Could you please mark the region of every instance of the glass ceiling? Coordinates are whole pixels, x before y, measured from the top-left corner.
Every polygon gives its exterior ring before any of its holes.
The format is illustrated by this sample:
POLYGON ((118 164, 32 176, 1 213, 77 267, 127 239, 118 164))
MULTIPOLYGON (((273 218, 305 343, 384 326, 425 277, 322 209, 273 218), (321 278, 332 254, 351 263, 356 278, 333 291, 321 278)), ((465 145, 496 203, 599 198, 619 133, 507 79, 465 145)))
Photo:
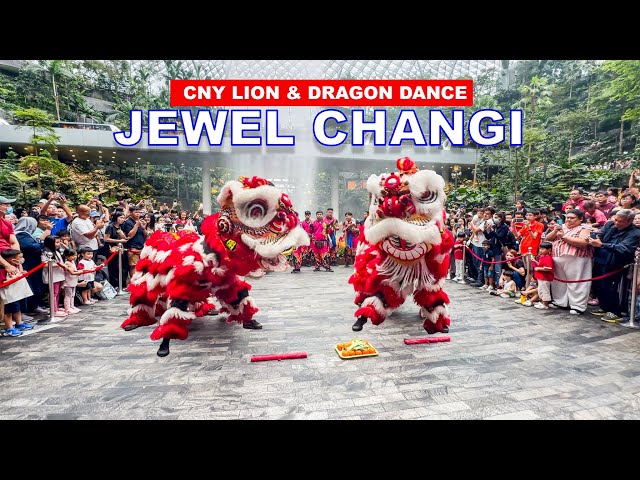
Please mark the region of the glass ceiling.
POLYGON ((146 67, 159 77, 206 79, 216 80, 233 79, 405 79, 409 78, 432 79, 452 79, 466 77, 474 79, 483 74, 488 74, 497 80, 501 75, 501 70, 513 65, 513 61, 489 60, 175 60, 169 61, 131 60, 134 68, 146 67))

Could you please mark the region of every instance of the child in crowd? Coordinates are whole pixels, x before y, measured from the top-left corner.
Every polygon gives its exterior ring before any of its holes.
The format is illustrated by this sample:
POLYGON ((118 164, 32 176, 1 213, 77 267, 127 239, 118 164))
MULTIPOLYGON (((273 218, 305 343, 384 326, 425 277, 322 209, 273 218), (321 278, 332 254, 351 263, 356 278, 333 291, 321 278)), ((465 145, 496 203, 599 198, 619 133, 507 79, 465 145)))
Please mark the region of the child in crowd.
MULTIPOLYGON (((23 335, 23 331, 32 329, 32 326, 23 322, 20 306, 21 300, 17 300, 4 305, 4 319, 5 329, 2 335, 12 337, 23 335)), ((18 276, 24 273, 22 266, 23 260, 23 254, 20 250, 12 249, 6 249, 0 254, 5 261, 18 269, 18 276)), ((0 266, 0 284, 7 280, 6 270, 0 266)))
POLYGON ((515 302, 520 304, 524 306, 533 306, 538 302, 540 298, 538 294, 538 285, 536 280, 532 279, 527 288, 521 291, 520 299, 515 301, 515 302))
POLYGON ((65 261, 65 280, 63 285, 64 289, 64 309, 67 314, 75 314, 82 311, 74 306, 75 300, 76 289, 78 282, 78 277, 83 274, 82 270, 78 270, 76 267, 77 253, 75 250, 69 249, 64 252, 63 257, 65 261))
MULTIPOLYGON (((485 284, 477 288, 491 292, 495 290, 494 285, 494 264, 486 263, 482 263, 482 268, 484 268, 484 280, 485 284)), ((484 240, 482 243, 484 249, 483 258, 484 262, 494 262, 494 254, 491 247, 491 240, 484 240)))
POLYGON ((60 230, 56 235, 57 238, 60 238, 61 243, 61 247, 65 250, 71 249, 75 248, 72 245, 69 231, 67 230, 60 230))
POLYGON ((455 278, 453 279, 455 282, 464 284, 464 272, 465 268, 464 263, 464 254, 463 250, 465 247, 465 235, 464 231, 459 231, 456 235, 456 240, 453 247, 453 255, 455 263, 455 278))
POLYGON ((53 292, 54 296, 53 301, 55 312, 54 317, 67 317, 66 311, 59 308, 59 295, 63 284, 65 280, 65 270, 58 265, 64 263, 60 250, 62 245, 60 238, 49 234, 44 240, 43 245, 42 262, 48 262, 50 258, 55 262, 52 269, 52 277, 50 280, 48 273, 48 268, 46 264, 42 270, 43 283, 48 286, 50 281, 53 286, 53 292))
MULTIPOLYGON (((102 286, 104 283, 104 281, 108 281, 108 265, 106 267, 96 271, 95 274, 94 282, 97 286, 98 282, 102 286)), ((106 261, 106 257, 103 255, 96 255, 96 259, 99 265, 97 266, 104 265, 106 261)))
POLYGON ((514 272, 510 270, 503 270, 501 275, 501 279, 505 282, 499 285, 500 288, 494 292, 490 292, 503 298, 515 298, 517 289, 515 282, 513 279, 514 272))
POLYGON ((547 241, 540 243, 538 262, 534 269, 534 277, 537 281, 538 287, 538 294, 541 302, 533 306, 536 308, 541 309, 549 309, 549 305, 552 299, 551 296, 551 283, 554 279, 553 270, 553 259, 551 255, 552 243, 547 241))
POLYGON ((93 252, 90 248, 82 247, 79 250, 80 258, 77 265, 80 270, 90 271, 79 276, 77 288, 81 295, 83 305, 91 305, 98 302, 90 297, 95 287, 95 272, 92 271, 96 266, 93 260, 93 252))
POLYGON ((525 288, 526 278, 526 271, 524 263, 521 258, 514 260, 518 255, 517 251, 513 249, 509 249, 506 255, 506 259, 508 261, 503 268, 502 271, 509 270, 513 272, 513 280, 514 280, 518 290, 525 288))

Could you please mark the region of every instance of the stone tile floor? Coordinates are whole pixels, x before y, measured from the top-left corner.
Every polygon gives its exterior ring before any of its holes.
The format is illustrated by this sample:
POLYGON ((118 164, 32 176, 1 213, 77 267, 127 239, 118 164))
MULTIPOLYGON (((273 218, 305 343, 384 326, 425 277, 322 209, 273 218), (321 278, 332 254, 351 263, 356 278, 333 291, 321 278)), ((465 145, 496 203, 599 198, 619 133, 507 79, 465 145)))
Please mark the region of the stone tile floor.
POLYGON ((128 295, 96 304, 58 324, 37 327, 33 334, 0 339, 0 419, 640 419, 640 331, 602 322, 599 317, 587 314, 575 317, 562 310, 538 311, 463 285, 447 282, 446 289, 451 298, 452 323, 448 343, 404 345, 403 338, 427 336, 411 299, 380 326, 366 325, 360 334, 351 331, 354 307, 352 287, 346 283, 351 270, 339 265, 334 273, 316 272, 304 267, 302 274, 271 273, 260 279, 250 279, 260 311, 255 318, 264 325, 263 331, 245 330, 238 324, 224 323, 224 315, 195 319, 188 340, 171 342, 171 354, 164 359, 155 355, 159 343, 149 340, 150 326, 126 333, 118 327, 126 315, 128 295), (335 353, 334 345, 355 338, 368 339, 380 352, 379 356, 344 360, 335 353), (306 350, 309 358, 250 363, 250 356, 306 350))

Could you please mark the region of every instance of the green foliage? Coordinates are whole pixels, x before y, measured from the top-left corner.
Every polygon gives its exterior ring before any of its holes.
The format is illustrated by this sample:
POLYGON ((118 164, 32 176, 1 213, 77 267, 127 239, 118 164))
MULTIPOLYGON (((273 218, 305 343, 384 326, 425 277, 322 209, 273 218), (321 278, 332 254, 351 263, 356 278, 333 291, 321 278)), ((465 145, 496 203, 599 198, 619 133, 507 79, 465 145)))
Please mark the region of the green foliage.
MULTIPOLYGON (((537 206, 565 200, 570 189, 577 185, 590 191, 609 186, 623 187, 627 183, 631 168, 640 166, 640 60, 634 60, 527 60, 516 63, 515 84, 503 90, 487 71, 474 78, 474 106, 465 108, 465 119, 481 108, 493 108, 506 113, 511 107, 524 110, 524 145, 516 149, 505 145, 479 150, 478 180, 475 186, 461 181, 458 189, 449 190, 449 201, 492 203, 501 208, 512 208, 515 196, 537 206)), ((157 197, 170 202, 179 194, 181 203, 188 206, 200 197, 201 176, 199 167, 169 165, 147 166, 92 164, 68 170, 66 177, 57 177, 55 164, 46 155, 58 141, 51 126, 59 110, 61 119, 67 121, 84 121, 87 117, 112 123, 127 131, 130 110, 167 109, 169 104, 168 81, 173 78, 206 78, 203 70, 187 61, 172 60, 133 64, 117 60, 48 60, 29 63, 16 74, 0 73, 0 108, 13 113, 20 124, 33 129, 32 142, 34 149, 22 160, 13 157, 13 167, 0 160, 0 179, 5 194, 39 197, 41 188, 64 185, 78 201, 98 192, 112 200, 127 194, 131 198, 157 197), (85 94, 113 102, 115 110, 107 114, 98 113, 84 101, 85 94), (166 77, 159 79, 153 73, 162 65, 166 77)), ((340 212, 353 209, 356 216, 368 203, 368 193, 363 189, 347 190, 341 176, 339 192, 340 212)), ((310 191, 316 208, 326 208, 331 203, 331 175, 320 170, 310 191)), ((212 169, 212 189, 217 190, 229 177, 247 173, 212 169)), ((389 128, 393 127, 402 107, 389 107, 386 114, 389 128)), ((420 123, 426 126, 429 108, 416 107, 420 123)), ((367 120, 371 120, 373 109, 364 108, 367 120)), ((351 78, 346 71, 342 78, 351 78)))
POLYGON ((616 60, 605 62, 602 66, 603 71, 613 73, 614 77, 607 87, 606 92, 610 99, 616 101, 620 101, 627 106, 622 116, 622 120, 640 120, 640 61, 636 60, 616 60))
POLYGON ((52 157, 48 150, 42 150, 40 155, 28 155, 21 158, 20 167, 23 170, 28 174, 33 175, 39 175, 43 173, 51 174, 62 177, 66 175, 67 171, 67 167, 62 163, 52 157))
POLYGON ((494 204, 494 199, 497 193, 497 189, 495 188, 488 189, 481 186, 474 186, 467 184, 457 188, 452 188, 447 194, 447 199, 448 203, 457 203, 469 206, 485 206, 494 204))

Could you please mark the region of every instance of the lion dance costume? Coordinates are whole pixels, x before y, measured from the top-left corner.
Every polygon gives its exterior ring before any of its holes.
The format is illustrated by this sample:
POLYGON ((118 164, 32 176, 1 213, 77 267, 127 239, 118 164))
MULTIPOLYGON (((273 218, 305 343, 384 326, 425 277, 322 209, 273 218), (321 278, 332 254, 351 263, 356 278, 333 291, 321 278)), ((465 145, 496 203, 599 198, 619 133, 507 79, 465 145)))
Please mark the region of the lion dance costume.
POLYGON ((303 245, 309 245, 309 237, 303 229, 298 227, 298 219, 287 196, 265 179, 240 177, 225 184, 217 198, 221 211, 204 219, 201 228, 203 236, 192 230, 183 230, 175 234, 157 231, 147 239, 128 290, 131 294, 129 316, 120 326, 127 331, 141 326, 154 325, 159 315, 159 324, 151 334, 151 340, 163 339, 157 354, 161 356, 169 355, 169 339, 187 339, 188 326, 194 318, 205 315, 214 308, 213 297, 217 298, 221 306, 220 312, 228 312, 227 322, 241 322, 244 328, 257 329, 263 328, 253 317, 258 311, 253 298, 248 294, 252 286, 239 278, 257 270, 283 271, 289 268, 285 257, 291 250, 303 245))
POLYGON ((364 224, 364 238, 360 238, 356 252, 355 271, 349 280, 355 290, 355 303, 359 306, 354 315, 358 317, 351 329, 359 332, 369 319, 375 326, 380 324, 411 295, 420 309, 424 329, 429 333, 448 332, 450 320, 447 308, 450 299, 442 289, 449 267, 449 255, 453 245, 453 236, 445 226, 444 198, 444 179, 433 171, 419 169, 409 157, 403 157, 396 161, 398 172, 370 176, 367 182, 370 199, 369 215, 364 224))

